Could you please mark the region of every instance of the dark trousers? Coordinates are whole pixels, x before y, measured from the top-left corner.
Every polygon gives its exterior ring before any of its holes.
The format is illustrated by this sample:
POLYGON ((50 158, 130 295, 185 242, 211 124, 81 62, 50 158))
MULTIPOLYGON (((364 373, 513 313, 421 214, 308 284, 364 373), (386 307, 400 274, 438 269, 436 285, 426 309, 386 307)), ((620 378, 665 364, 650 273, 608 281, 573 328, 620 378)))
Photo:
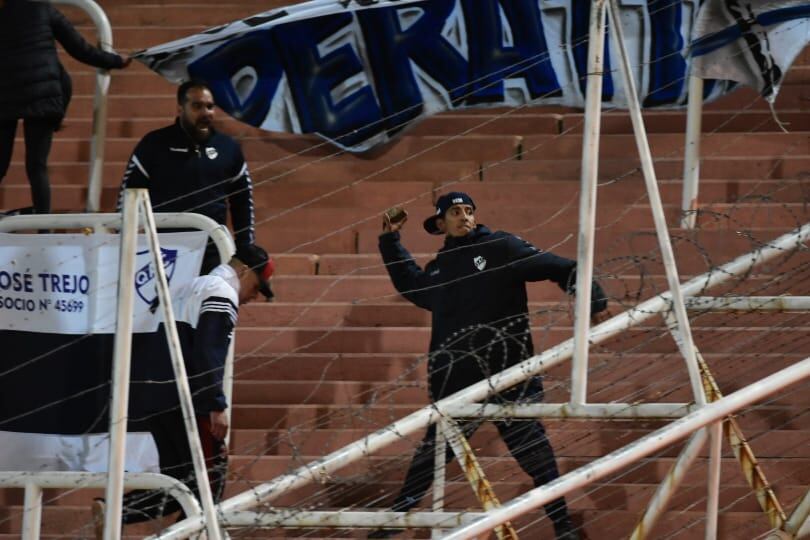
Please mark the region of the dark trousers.
MULTIPOLYGON (((182 415, 180 408, 156 415, 148 420, 149 429, 155 440, 159 456, 161 473, 179 479, 190 488, 199 500, 199 494, 182 415)), ((124 524, 143 522, 176 512, 182 509, 172 496, 163 490, 134 490, 124 496, 122 520, 124 524)), ((227 451, 223 441, 215 439, 210 433, 210 422, 207 416, 197 416, 197 422, 214 500, 216 503, 220 500, 224 491, 227 469, 227 451)))
MULTIPOLYGON (((47 167, 48 158, 56 125, 52 119, 30 118, 25 118, 23 122, 26 156, 25 167, 31 189, 33 206, 36 213, 49 213, 51 208, 50 188, 47 167)), ((8 170, 11 160, 17 123, 17 119, 0 121, 0 182, 4 178, 8 170)))
MULTIPOLYGON (((494 421, 502 439, 520 466, 532 479, 536 487, 547 483, 559 477, 553 450, 545 432, 544 426, 537 420, 494 421)), ((404 484, 392 507, 393 511, 408 511, 419 503, 433 482, 434 472, 436 425, 432 424, 417 449, 408 470, 404 484)), ((542 401, 542 385, 537 379, 526 387, 511 389, 499 395, 497 401, 506 401, 537 402, 542 401)), ((559 498, 545 505, 545 510, 550 519, 556 522, 567 520, 568 516, 565 498, 559 498)), ((470 438, 480 425, 482 421, 467 421, 458 423, 466 437, 470 438)), ((436 395, 435 388, 441 384, 434 378, 431 382, 433 398, 440 399, 453 392, 436 395)), ((445 458, 448 463, 455 457, 449 446, 445 458)))

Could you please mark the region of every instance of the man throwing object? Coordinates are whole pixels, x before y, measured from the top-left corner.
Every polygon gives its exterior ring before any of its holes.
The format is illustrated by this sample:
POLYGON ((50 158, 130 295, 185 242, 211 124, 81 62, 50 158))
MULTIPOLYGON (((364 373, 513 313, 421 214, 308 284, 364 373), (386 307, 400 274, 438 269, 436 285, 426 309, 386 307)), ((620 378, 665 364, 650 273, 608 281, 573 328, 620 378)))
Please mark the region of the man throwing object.
MULTIPOLYGON (((445 234, 445 244, 423 270, 400 243, 399 231, 408 219, 405 212, 389 211, 383 217, 383 232, 379 239, 379 249, 395 288, 408 300, 432 313, 432 328, 428 366, 430 398, 437 401, 534 355, 528 311, 526 282, 552 280, 565 292, 573 294, 576 281, 576 261, 542 251, 517 236, 501 231, 494 232, 475 222, 476 205, 467 193, 453 192, 438 197, 435 214, 424 221, 424 229, 431 234, 445 234)), ((545 484, 559 477, 553 450, 540 421, 495 421, 501 437, 523 470, 532 477, 535 487, 545 484)), ((393 511, 406 511, 416 506, 432 483, 436 424, 430 426, 411 463, 403 486, 393 505, 393 511)), ((560 498, 544 506, 558 540, 574 540, 579 538, 570 520, 565 500, 560 498)), ((542 379, 535 377, 494 397, 499 402, 535 402, 543 399, 542 379)), ((595 280, 592 285, 591 315, 605 311, 608 298, 595 280)), ((387 538, 399 531, 379 529, 370 533, 369 538, 387 538)), ((462 422, 461 427, 468 438, 481 422, 462 422)))

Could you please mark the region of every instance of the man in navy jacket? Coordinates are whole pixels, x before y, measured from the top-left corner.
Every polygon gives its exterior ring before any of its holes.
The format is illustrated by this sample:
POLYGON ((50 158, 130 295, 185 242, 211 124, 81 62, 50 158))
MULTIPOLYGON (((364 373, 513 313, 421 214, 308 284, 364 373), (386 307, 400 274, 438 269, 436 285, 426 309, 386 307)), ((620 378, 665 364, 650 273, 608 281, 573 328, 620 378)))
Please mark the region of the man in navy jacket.
MULTIPOLYGON (((173 124, 146 134, 135 148, 125 170, 120 194, 127 188, 148 188, 152 206, 156 212, 195 212, 206 216, 225 226, 229 209, 237 249, 253 244, 255 240, 252 183, 247 165, 238 141, 214 129, 215 104, 210 89, 201 81, 187 81, 179 86, 177 93, 178 115, 173 124)), ((213 243, 209 243, 202 265, 202 274, 208 273, 219 261, 216 248, 213 243)), ((119 209, 123 199, 119 195, 119 209)))
MULTIPOLYGON (((569 295, 574 292, 576 262, 538 249, 521 238, 502 231, 493 232, 475 222, 475 204, 467 193, 453 192, 440 197, 436 204, 436 213, 424 222, 424 227, 430 234, 445 234, 445 244, 423 270, 399 242, 399 230, 408 217, 397 220, 385 215, 379 249, 395 288, 408 300, 432 313, 432 328, 428 368, 430 398, 437 401, 534 355, 528 312, 526 282, 552 280, 569 295)), ((540 421, 497 421, 495 425, 511 453, 537 487, 559 477, 552 448, 540 421)), ((435 426, 431 424, 412 461, 404 485, 393 505, 394 511, 406 511, 416 506, 432 483, 435 426)), ((562 497, 544 506, 559 539, 571 540, 579 538, 570 521, 565 501, 562 497)), ((544 394, 540 377, 534 377, 525 383, 495 396, 498 401, 541 401, 544 394)), ((593 281, 591 310, 594 314, 606 310, 607 300, 599 284, 593 281)), ((465 434, 469 437, 481 423, 462 423, 465 434)), ((382 538, 392 535, 392 530, 376 530, 369 538, 382 538)))

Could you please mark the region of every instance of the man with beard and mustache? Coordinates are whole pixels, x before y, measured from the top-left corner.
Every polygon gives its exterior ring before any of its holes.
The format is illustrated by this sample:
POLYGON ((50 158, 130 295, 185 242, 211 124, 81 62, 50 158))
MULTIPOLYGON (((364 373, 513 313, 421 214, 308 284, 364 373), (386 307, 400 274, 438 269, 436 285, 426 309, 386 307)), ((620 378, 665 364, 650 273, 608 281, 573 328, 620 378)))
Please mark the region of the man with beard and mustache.
MULTIPOLYGON (((153 209, 158 212, 192 212, 204 215, 225 226, 229 207, 237 249, 251 245, 255 242, 254 213, 251 178, 240 146, 234 139, 214 129, 215 104, 211 90, 204 82, 190 80, 180 85, 177 92, 177 118, 173 124, 146 134, 137 145, 128 163, 123 179, 118 204, 120 210, 125 188, 148 188, 153 209)), ((220 262, 214 243, 208 243, 201 273, 205 274, 220 262)))
MULTIPOLYGON (((494 232, 476 222, 474 200, 464 192, 452 192, 437 198, 434 213, 422 225, 429 234, 445 235, 444 245, 433 259, 422 269, 400 242, 400 230, 407 220, 407 213, 400 209, 391 209, 383 216, 383 232, 379 238, 379 250, 394 286, 408 301, 431 312, 431 335, 428 365, 430 399, 436 402, 534 355, 527 300, 527 282, 551 280, 569 294, 573 294, 576 281, 576 262, 538 249, 521 238, 503 231, 494 232)), ((512 456, 538 487, 559 477, 552 447, 540 422, 535 420, 506 420, 493 421, 512 456)), ((392 506, 393 511, 408 511, 419 504, 433 480, 436 426, 431 423, 412 460, 403 486, 392 506)), ((564 497, 545 504, 545 510, 553 525, 557 540, 577 540, 580 536, 571 522, 564 497)), ((543 401, 541 377, 531 377, 525 383, 499 393, 491 398, 496 403, 543 401)), ((591 313, 594 323, 607 317, 607 298, 599 283, 592 281, 591 313)), ((402 532, 395 528, 373 530, 367 538, 387 538, 402 532)), ((459 423, 466 436, 470 437, 482 421, 465 420, 459 423)), ((448 449, 447 461, 454 456, 448 449)))

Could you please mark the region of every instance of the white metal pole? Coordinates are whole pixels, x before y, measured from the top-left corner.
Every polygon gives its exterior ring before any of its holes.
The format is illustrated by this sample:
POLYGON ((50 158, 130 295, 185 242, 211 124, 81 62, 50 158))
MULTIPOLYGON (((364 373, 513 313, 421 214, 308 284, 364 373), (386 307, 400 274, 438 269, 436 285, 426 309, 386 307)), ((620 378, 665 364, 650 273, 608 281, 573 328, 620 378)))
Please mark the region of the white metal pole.
MULTIPOLYGON (((99 212, 100 206, 106 135, 107 109, 107 100, 110 82, 110 76, 108 71, 99 69, 96 74, 96 80, 93 110, 93 119, 90 156, 90 166, 86 206, 88 212, 99 212)), ((111 25, 103 9, 94 0, 51 0, 55 3, 75 6, 85 11, 91 17, 96 27, 100 46, 104 51, 113 52, 113 41, 111 25)))
MULTIPOLYGON (((436 422, 436 428, 434 462, 433 498, 432 505, 433 512, 442 512, 444 508, 446 469, 446 461, 445 457, 447 444, 443 422, 436 422)), ((434 528, 431 533, 431 538, 438 538, 440 531, 438 528, 434 528)))
POLYGON ((577 259, 574 338, 574 350, 572 364, 572 380, 571 401, 572 405, 585 404, 587 397, 588 354, 588 332, 590 323, 591 285, 593 274, 593 259, 596 211, 596 200, 601 120, 601 111, 606 0, 594 0, 591 4, 589 32, 587 89, 586 90, 585 125, 583 138, 579 217, 579 230, 577 259))
POLYGON ((208 540, 220 540, 221 536, 216 512, 199 435, 190 388, 173 312, 172 302, 164 267, 148 192, 145 192, 141 200, 145 224, 145 232, 152 255, 156 273, 157 292, 163 313, 163 319, 182 412, 198 489, 203 509, 208 540))
POLYGON ((703 84, 703 78, 690 75, 688 86, 688 103, 684 162, 683 185, 681 227, 687 229, 694 229, 696 222, 696 216, 700 169, 700 147, 702 128, 703 84))
POLYGON ((667 447, 688 435, 733 413, 762 400, 784 388, 810 377, 810 357, 795 364, 699 409, 692 413, 628 445, 540 487, 533 489, 499 508, 488 512, 486 516, 470 525, 455 529, 445 536, 443 540, 459 540, 473 538, 477 535, 483 534, 497 526, 541 506, 570 492, 607 476, 641 459, 667 447))
POLYGON ((589 403, 573 407, 570 403, 541 403, 505 405, 475 403, 443 406, 442 413, 451 418, 472 418, 498 420, 522 418, 533 419, 549 417, 562 418, 626 419, 679 418, 684 416, 694 409, 695 405, 688 403, 610 403, 589 403))
POLYGON ((135 258, 137 247, 138 203, 145 193, 146 189, 127 189, 124 194, 123 213, 119 259, 118 299, 112 386, 112 404, 110 412, 110 441, 108 467, 108 480, 105 493, 106 503, 104 534, 104 540, 115 540, 120 538, 125 457, 132 335, 135 258))
MULTIPOLYGON (((226 523, 228 527, 269 528, 285 527, 290 528, 320 528, 324 527, 339 528, 379 528, 383 527, 398 528, 451 528, 470 523, 484 515, 480 512, 461 511, 457 512, 439 512, 417 511, 404 512, 360 511, 343 510, 339 512, 329 511, 310 511, 293 508, 265 508, 259 512, 241 511, 228 514, 226 523)), ((322 533, 319 537, 328 536, 322 533)))
POLYGON ((708 297, 690 297, 686 301, 687 309, 694 310, 729 311, 805 311, 810 310, 810 296, 754 296, 742 297, 738 296, 708 297))
POLYGON ((718 421, 709 428, 710 434, 710 456, 708 476, 707 515, 706 514, 705 540, 716 540, 717 536, 720 485, 722 440, 723 436, 722 421, 718 421))
POLYGON ((30 481, 25 484, 23 515, 22 540, 39 540, 41 525, 42 499, 42 488, 34 482, 30 481))
POLYGON ((235 347, 236 333, 234 330, 229 345, 224 368, 223 379, 223 391, 226 402, 229 406, 225 410, 229 428, 227 431, 224 443, 226 448, 230 447, 232 419, 233 403, 234 362, 234 353, 235 347))
POLYGON ((650 533, 658 519, 665 509, 677 489, 680 485, 688 469, 697 457, 706 441, 707 436, 706 429, 701 429, 694 434, 673 465, 651 499, 644 514, 631 535, 629 540, 643 540, 651 537, 650 533))
POLYGON ((624 40, 617 0, 609 0, 609 12, 611 19, 611 35, 620 58, 620 70, 623 81, 637 146, 641 161, 642 169, 666 275, 671 293, 675 315, 683 341, 683 348, 686 362, 689 367, 689 377, 696 403, 701 406, 707 403, 699 373, 690 325, 685 307, 678 274, 660 195, 637 92, 624 40))
MULTIPOLYGON (((527 377, 538 374, 569 359, 573 350, 573 339, 569 339, 502 372, 468 387, 429 406, 424 407, 366 437, 296 469, 221 502, 220 509, 225 515, 256 506, 295 489, 302 487, 394 443, 436 421, 440 416, 437 410, 444 412, 446 407, 473 403, 525 381, 527 377)), ((753 252, 744 254, 712 271, 693 278, 684 285, 683 292, 688 295, 719 285, 760 263, 767 261, 801 245, 810 238, 810 224, 806 224, 765 244, 753 252)), ((590 338, 594 343, 601 343, 654 316, 669 303, 670 293, 665 292, 639 304, 634 308, 618 315, 591 329, 590 338)), ((183 520, 160 532, 161 540, 183 539, 201 529, 192 520, 183 520)))
POLYGON ((802 499, 791 514, 784 526, 785 531, 800 538, 804 537, 804 535, 810 535, 810 528, 801 526, 804 524, 810 523, 806 521, 810 513, 810 490, 807 491, 802 499))

